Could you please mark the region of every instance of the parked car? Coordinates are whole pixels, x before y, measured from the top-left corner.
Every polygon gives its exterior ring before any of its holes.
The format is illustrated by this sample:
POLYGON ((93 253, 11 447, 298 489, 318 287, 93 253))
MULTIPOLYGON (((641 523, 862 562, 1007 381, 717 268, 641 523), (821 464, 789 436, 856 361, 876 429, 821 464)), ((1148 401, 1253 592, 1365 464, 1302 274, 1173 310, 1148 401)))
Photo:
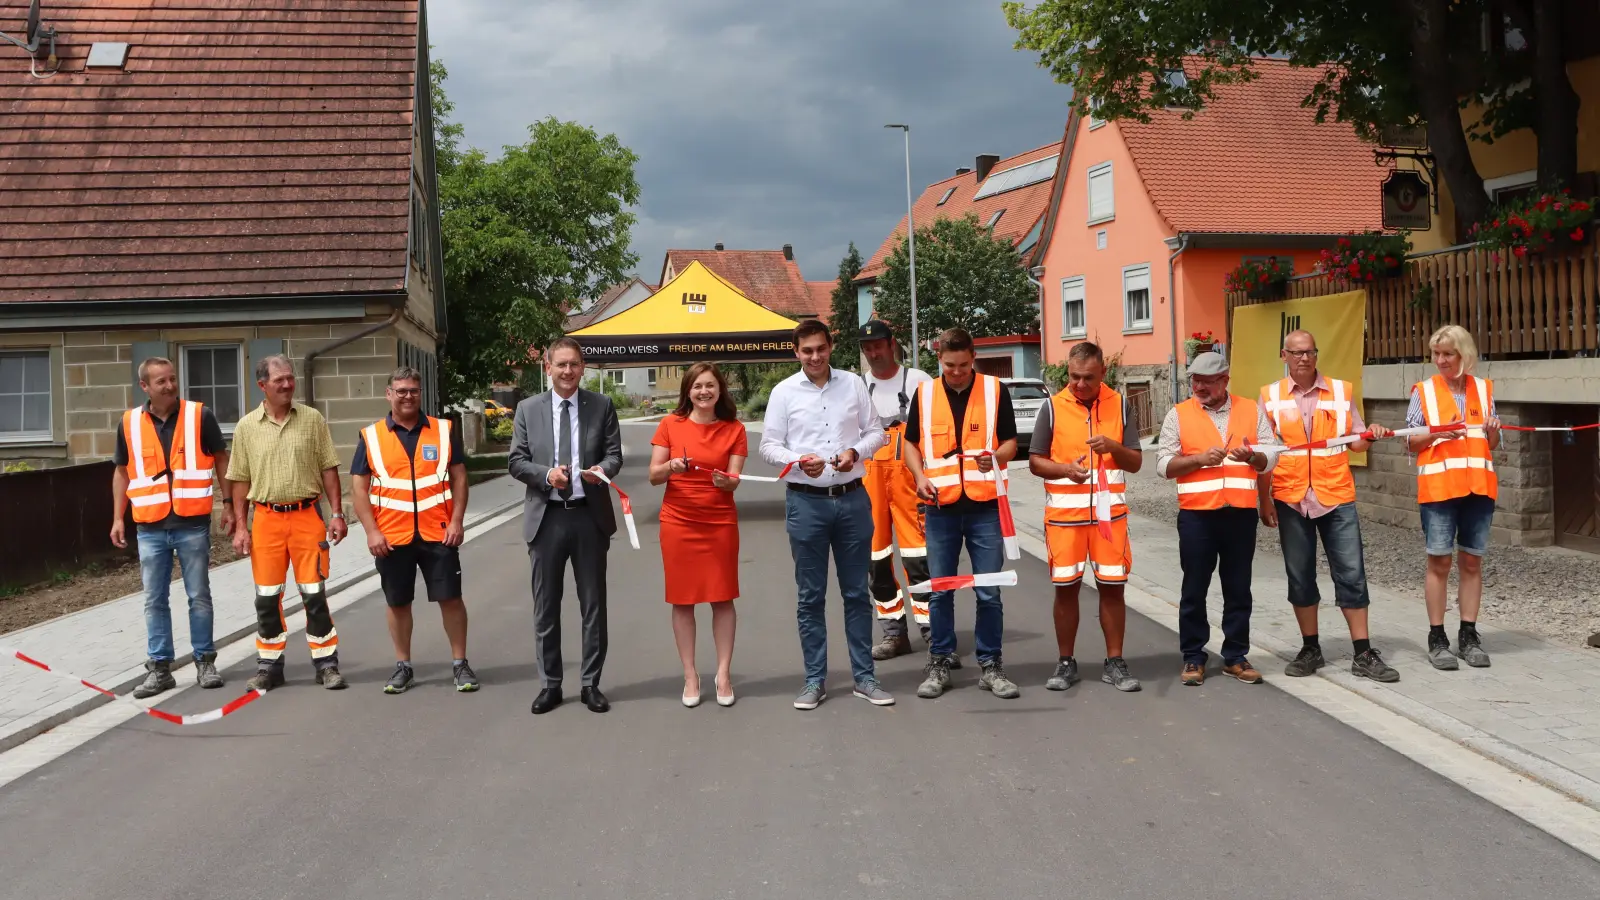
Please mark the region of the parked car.
POLYGON ((483 401, 485 420, 487 424, 491 425, 501 418, 512 415, 514 411, 491 398, 483 401))
POLYGON ((1024 459, 1029 450, 1029 445, 1039 408, 1050 401, 1050 393, 1046 384, 1041 380, 1033 378, 1000 378, 1011 398, 1018 434, 1018 459, 1024 459))

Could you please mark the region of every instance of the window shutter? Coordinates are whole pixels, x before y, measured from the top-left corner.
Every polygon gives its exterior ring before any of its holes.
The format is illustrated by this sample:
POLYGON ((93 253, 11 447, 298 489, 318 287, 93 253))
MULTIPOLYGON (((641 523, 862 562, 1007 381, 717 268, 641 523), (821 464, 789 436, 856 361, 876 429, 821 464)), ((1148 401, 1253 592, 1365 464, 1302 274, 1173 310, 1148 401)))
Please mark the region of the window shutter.
POLYGON ((244 414, 259 406, 264 400, 264 396, 256 382, 254 371, 257 361, 265 357, 284 353, 284 341, 280 339, 255 339, 248 342, 248 357, 244 362, 244 378, 247 383, 245 395, 247 404, 244 414))
MULTIPOLYGON (((132 393, 135 404, 142 404, 148 401, 148 396, 139 386, 138 367, 144 360, 153 357, 172 359, 172 348, 169 343, 162 341, 149 341, 147 342, 133 342, 132 347, 131 374, 132 393)), ((177 360, 172 361, 177 365, 177 360)))

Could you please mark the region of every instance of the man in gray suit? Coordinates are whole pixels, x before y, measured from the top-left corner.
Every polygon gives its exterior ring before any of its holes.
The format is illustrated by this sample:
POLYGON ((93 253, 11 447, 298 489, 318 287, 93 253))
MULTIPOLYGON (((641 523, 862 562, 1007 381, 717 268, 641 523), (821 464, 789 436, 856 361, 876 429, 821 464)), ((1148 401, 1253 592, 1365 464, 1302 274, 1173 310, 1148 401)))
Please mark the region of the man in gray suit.
POLYGON ((585 368, 581 349, 576 341, 566 336, 553 342, 544 355, 553 390, 523 400, 516 409, 509 461, 509 473, 527 486, 524 503, 523 533, 529 548, 541 689, 530 710, 535 715, 546 713, 562 703, 562 667, 560 617, 566 565, 571 561, 578 593, 583 633, 581 699, 591 711, 605 713, 610 705, 598 686, 607 647, 606 602, 606 554, 616 523, 609 489, 595 473, 615 477, 622 465, 621 433, 617 413, 607 396, 578 388, 585 368))

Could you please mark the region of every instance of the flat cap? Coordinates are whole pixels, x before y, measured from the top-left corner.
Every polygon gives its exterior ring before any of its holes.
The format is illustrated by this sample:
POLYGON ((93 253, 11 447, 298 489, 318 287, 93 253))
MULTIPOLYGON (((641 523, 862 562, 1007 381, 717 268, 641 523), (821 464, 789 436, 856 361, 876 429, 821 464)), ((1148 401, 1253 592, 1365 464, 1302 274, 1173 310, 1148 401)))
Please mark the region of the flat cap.
POLYGON ((1213 351, 1208 351, 1197 355, 1195 359, 1188 367, 1188 374, 1192 376, 1213 376, 1226 373, 1229 369, 1229 363, 1223 355, 1213 351))

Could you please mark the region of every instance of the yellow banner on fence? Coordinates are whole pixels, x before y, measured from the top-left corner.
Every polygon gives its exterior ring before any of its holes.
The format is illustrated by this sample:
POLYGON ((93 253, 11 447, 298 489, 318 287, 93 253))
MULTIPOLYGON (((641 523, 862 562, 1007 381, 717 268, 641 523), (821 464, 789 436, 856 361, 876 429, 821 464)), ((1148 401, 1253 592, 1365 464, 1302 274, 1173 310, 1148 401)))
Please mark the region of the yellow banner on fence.
MULTIPOLYGON (((1286 376, 1280 356, 1283 337, 1293 330, 1306 330, 1314 335, 1319 352, 1317 365, 1324 376, 1348 381, 1353 385, 1357 407, 1361 409, 1366 291, 1358 290, 1312 298, 1290 299, 1234 308, 1230 352, 1230 391, 1241 396, 1258 397, 1261 387, 1286 376)), ((1351 464, 1366 465, 1365 452, 1351 455, 1351 464)), ((1396 428, 1404 423, 1384 423, 1396 428)))

